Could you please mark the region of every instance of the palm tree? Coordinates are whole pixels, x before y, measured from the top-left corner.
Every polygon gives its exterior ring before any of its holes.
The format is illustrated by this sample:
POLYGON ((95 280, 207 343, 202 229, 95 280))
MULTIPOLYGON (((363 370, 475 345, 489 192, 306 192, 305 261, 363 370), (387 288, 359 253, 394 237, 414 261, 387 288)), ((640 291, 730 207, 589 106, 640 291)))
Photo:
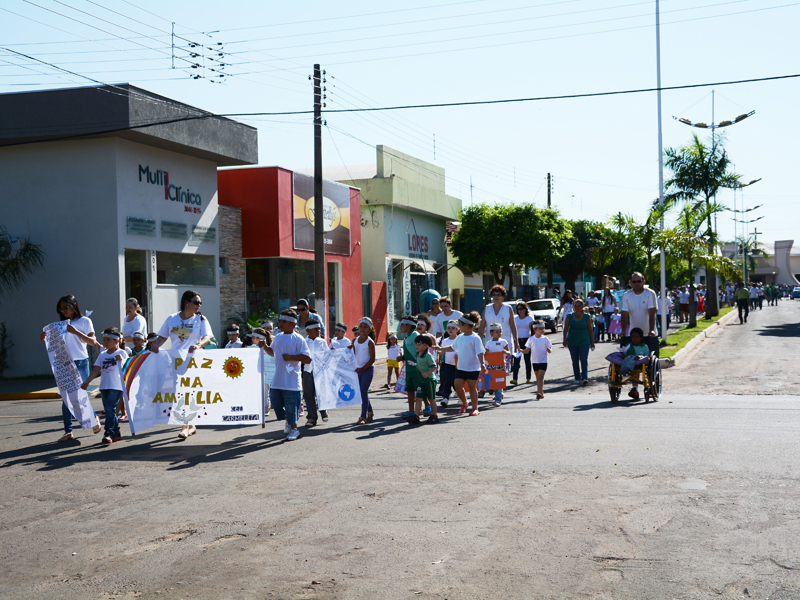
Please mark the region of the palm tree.
MULTIPOLYGON (((713 270, 728 278, 735 278, 737 274, 736 264, 730 259, 716 253, 716 247, 714 243, 709 244, 708 232, 703 233, 704 224, 712 215, 725 209, 720 204, 713 202, 707 206, 694 207, 690 204, 685 204, 678 215, 675 227, 664 230, 662 240, 668 252, 686 261, 687 267, 687 274, 690 282, 689 291, 690 300, 689 304, 690 314, 689 327, 696 327, 697 323, 696 307, 693 301, 695 288, 693 276, 699 265, 703 263, 708 271, 713 270)), ((707 299, 716 295, 716 288, 710 288, 714 292, 707 294, 707 299)))
POLYGON ((628 214, 619 213, 612 218, 608 225, 612 230, 620 232, 618 239, 623 242, 618 248, 610 247, 610 257, 619 258, 626 256, 640 257, 644 254, 645 262, 645 278, 650 282, 654 282, 655 270, 654 257, 660 250, 662 242, 661 220, 670 209, 673 204, 666 202, 662 204, 657 198, 652 204, 645 220, 641 223, 637 222, 634 217, 628 214))
POLYGON ((21 241, 11 236, 5 226, 0 225, 0 300, 11 292, 17 290, 24 282, 26 278, 43 266, 45 255, 40 245, 30 243, 26 240, 21 241))
MULTIPOLYGON (((707 210, 715 200, 716 194, 721 187, 734 187, 739 185, 740 176, 729 170, 731 162, 724 147, 724 137, 718 135, 713 137, 710 148, 701 142, 697 135, 693 133, 692 142, 688 145, 681 148, 669 148, 665 150, 666 165, 672 172, 672 176, 665 184, 669 200, 680 200, 690 204, 695 211, 702 205, 707 210)), ((707 314, 714 317, 719 313, 716 274, 711 264, 706 264, 708 288, 715 291, 707 297, 707 314)), ((708 246, 707 256, 715 254, 716 240, 712 231, 711 216, 715 211, 707 211, 707 229, 705 236, 708 246)))

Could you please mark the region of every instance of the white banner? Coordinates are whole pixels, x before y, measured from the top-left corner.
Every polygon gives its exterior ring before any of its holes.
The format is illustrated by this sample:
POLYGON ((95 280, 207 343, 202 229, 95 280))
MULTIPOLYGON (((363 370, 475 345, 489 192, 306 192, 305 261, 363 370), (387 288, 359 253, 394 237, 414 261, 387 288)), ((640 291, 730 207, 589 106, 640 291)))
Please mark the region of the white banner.
POLYGON ((135 357, 128 363, 125 374, 125 383, 130 427, 132 434, 158 425, 253 425, 264 423, 263 368, 260 351, 245 349, 230 349, 199 350, 191 354, 184 350, 163 350, 156 354, 146 353, 135 357))
POLYGON ((329 410, 346 406, 361 405, 361 397, 353 352, 340 350, 322 350, 312 354, 314 380, 319 410, 329 410))
POLYGON ((80 387, 83 382, 76 366, 68 351, 64 338, 69 321, 65 320, 52 323, 44 327, 46 347, 59 392, 65 404, 72 414, 81 425, 82 429, 90 429, 97 425, 96 415, 91 405, 87 392, 80 387))

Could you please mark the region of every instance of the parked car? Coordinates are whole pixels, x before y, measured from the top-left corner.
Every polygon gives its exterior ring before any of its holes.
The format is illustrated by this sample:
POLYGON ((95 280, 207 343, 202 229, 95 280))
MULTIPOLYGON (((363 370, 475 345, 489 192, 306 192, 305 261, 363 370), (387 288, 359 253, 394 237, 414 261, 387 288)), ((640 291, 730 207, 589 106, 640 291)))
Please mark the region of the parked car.
POLYGON ((800 298, 800 286, 793 288, 791 296, 792 299, 799 298, 800 298))
POLYGON ((528 302, 529 312, 534 319, 540 319, 544 321, 546 328, 551 332, 555 334, 558 330, 561 322, 561 318, 558 314, 558 309, 560 306, 560 300, 557 298, 549 298, 545 299, 532 300, 528 302))

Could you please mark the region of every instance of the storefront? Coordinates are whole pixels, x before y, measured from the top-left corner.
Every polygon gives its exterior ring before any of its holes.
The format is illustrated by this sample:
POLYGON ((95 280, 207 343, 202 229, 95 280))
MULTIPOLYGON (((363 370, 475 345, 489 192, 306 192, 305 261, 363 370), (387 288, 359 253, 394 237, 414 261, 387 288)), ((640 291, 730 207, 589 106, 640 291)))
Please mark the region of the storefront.
POLYGON ((244 278, 223 291, 224 296, 242 297, 248 314, 261 313, 266 306, 276 312, 296 305, 298 299, 306 298, 313 309, 326 316, 325 324, 328 332, 332 332, 336 322, 344 322, 350 327, 355 326, 362 315, 361 296, 361 235, 358 227, 351 227, 352 223, 359 223, 360 190, 327 180, 323 183, 326 260, 326 299, 316 299, 314 280, 314 216, 313 177, 278 167, 224 169, 219 171, 220 205, 241 210, 241 257, 244 261, 244 278))
POLYGON ((53 307, 60 296, 74 293, 84 313, 90 311, 96 331, 122 324, 126 297, 138 298, 151 331, 157 329, 168 315, 177 311, 182 292, 191 288, 203 296, 202 313, 207 316, 218 339, 220 335, 219 251, 217 185, 217 166, 251 164, 257 161, 256 130, 128 85, 0 95, 0 213, 8 232, 42 246, 46 256, 44 267, 28 278, 18 294, 3 300, 1 320, 5 322, 15 346, 9 377, 49 372, 47 357, 37 337, 43 325, 58 318, 53 307))

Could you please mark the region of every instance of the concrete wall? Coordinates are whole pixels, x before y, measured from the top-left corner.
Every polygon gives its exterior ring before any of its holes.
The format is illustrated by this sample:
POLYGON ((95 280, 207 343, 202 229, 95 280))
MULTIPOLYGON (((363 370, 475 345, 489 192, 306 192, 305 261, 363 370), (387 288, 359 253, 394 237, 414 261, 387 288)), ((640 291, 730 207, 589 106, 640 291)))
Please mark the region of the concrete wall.
POLYGON ((0 213, 2 221, 12 236, 26 238, 42 247, 46 255, 44 268, 28 278, 18 292, 0 300, 0 321, 5 322, 14 348, 10 351, 8 377, 50 373, 50 368, 44 344, 38 339, 43 326, 59 319, 56 310, 57 299, 66 294, 76 295, 82 312, 95 310, 91 317, 98 332, 108 326, 121 324, 119 309, 123 300, 119 285, 118 272, 115 141, 106 139, 37 144, 0 148, 0 213))
POLYGON ((362 273, 361 279, 364 283, 372 281, 386 281, 385 264, 386 248, 384 234, 384 225, 386 210, 383 205, 362 205, 361 210, 362 273))
POLYGON ((125 297, 124 252, 126 248, 146 251, 150 261, 151 313, 148 324, 151 331, 160 327, 167 315, 178 311, 180 294, 188 287, 156 284, 156 250, 210 255, 217 285, 195 288, 203 297, 203 312, 209 319, 215 334, 219 335, 218 242, 193 245, 189 242, 162 238, 160 228, 161 219, 196 225, 217 227, 216 163, 116 138, 99 139, 50 142, 0 148, 0 216, 12 236, 26 238, 42 246, 46 253, 45 268, 27 279, 21 290, 0 303, 0 321, 5 322, 14 345, 7 376, 11 377, 50 372, 48 358, 38 337, 43 326, 58 319, 55 309, 58 298, 67 294, 75 295, 83 312, 91 309, 96 332, 123 323, 125 297), (184 204, 164 199, 164 187, 139 180, 139 164, 169 172, 171 181, 201 195, 200 213, 186 212, 184 204), (156 220, 156 237, 127 235, 128 216, 156 220))

